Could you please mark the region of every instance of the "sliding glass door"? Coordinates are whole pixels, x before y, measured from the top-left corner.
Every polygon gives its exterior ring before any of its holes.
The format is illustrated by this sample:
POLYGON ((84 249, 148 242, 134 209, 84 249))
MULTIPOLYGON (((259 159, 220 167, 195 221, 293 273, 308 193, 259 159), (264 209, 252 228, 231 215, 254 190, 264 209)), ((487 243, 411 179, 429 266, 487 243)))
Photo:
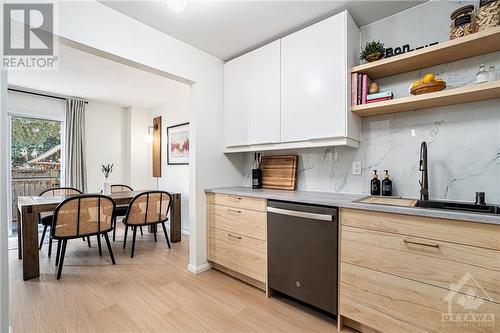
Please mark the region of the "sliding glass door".
POLYGON ((62 165, 61 157, 62 137, 62 122, 58 121, 10 115, 10 157, 11 163, 10 178, 11 211, 11 216, 9 230, 11 235, 17 234, 17 215, 16 205, 18 196, 32 196, 37 195, 44 190, 50 188, 60 186, 62 165))

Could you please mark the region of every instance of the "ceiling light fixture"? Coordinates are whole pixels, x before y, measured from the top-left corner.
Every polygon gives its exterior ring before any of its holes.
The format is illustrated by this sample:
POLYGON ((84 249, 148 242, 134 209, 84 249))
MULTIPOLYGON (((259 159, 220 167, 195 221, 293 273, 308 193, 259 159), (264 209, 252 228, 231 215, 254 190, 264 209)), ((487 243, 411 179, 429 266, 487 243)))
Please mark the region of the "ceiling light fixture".
POLYGON ((169 8, 173 11, 178 13, 184 11, 187 6, 188 2, 188 0, 166 0, 166 3, 169 8))

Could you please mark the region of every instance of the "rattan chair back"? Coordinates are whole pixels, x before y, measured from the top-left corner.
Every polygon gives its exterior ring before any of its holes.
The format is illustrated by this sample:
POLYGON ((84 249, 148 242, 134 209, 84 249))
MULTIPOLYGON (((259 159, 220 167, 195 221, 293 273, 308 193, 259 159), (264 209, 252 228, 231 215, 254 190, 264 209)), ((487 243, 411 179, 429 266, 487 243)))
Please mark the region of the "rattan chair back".
POLYGON ((68 239, 100 234, 105 233, 112 230, 112 222, 114 217, 115 205, 114 201, 109 197, 96 194, 90 195, 80 195, 69 198, 65 200, 57 206, 54 212, 53 224, 51 230, 53 238, 58 239, 68 239))
POLYGON ((134 197, 130 204, 125 221, 126 225, 144 225, 161 223, 167 221, 171 202, 171 196, 168 192, 162 191, 150 191, 141 193, 134 197))

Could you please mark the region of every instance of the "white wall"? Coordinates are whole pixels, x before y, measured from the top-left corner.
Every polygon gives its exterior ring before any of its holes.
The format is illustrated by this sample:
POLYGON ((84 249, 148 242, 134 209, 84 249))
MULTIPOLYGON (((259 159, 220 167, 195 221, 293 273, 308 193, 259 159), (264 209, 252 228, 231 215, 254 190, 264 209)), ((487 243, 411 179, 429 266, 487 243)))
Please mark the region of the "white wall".
POLYGON ((167 165, 167 158, 168 142, 167 131, 167 127, 184 123, 189 122, 190 118, 189 95, 190 86, 182 84, 174 96, 166 103, 150 110, 150 119, 158 116, 162 116, 162 177, 158 179, 159 189, 171 192, 177 192, 181 193, 181 203, 182 209, 181 213, 182 219, 182 228, 184 232, 189 231, 189 165, 167 165))
MULTIPOLYGON (((7 130, 6 111, 7 107, 6 103, 7 97, 7 72, 4 70, 0 70, 0 332, 8 332, 9 328, 9 275, 8 252, 8 234, 7 211, 8 203, 6 187, 7 189, 7 153, 6 149, 7 141, 7 130)), ((0 8, 0 24, 2 24, 3 13, 0 8)))
POLYGON ((147 190, 156 189, 156 180, 152 177, 151 156, 151 145, 145 141, 148 126, 152 124, 152 119, 150 116, 150 110, 141 108, 131 107, 126 108, 129 136, 128 137, 128 143, 130 160, 129 173, 129 180, 128 184, 133 188, 139 190, 147 190))
POLYGON ((101 171, 101 164, 114 163, 114 167, 109 179, 112 184, 127 184, 129 181, 129 164, 127 149, 127 140, 128 134, 126 112, 124 108, 112 105, 94 102, 91 99, 86 106, 85 116, 86 148, 87 191, 91 193, 100 191, 104 177, 101 171))
POLYGON ((222 129, 223 65, 222 61, 195 48, 96 2, 59 2, 59 35, 75 43, 91 53, 98 53, 131 65, 177 76, 193 82, 190 91, 190 108, 191 140, 192 146, 190 158, 190 261, 189 270, 196 272, 207 267, 206 252, 205 217, 205 189, 217 186, 229 186, 241 184, 242 156, 227 157, 223 154, 222 129), (88 17, 92 17, 92 24, 88 25, 88 17))
POLYGON ((7 112, 17 115, 20 115, 28 117, 37 117, 61 121, 65 121, 66 108, 66 104, 65 100, 51 98, 38 96, 23 93, 8 91, 7 108, 7 112))

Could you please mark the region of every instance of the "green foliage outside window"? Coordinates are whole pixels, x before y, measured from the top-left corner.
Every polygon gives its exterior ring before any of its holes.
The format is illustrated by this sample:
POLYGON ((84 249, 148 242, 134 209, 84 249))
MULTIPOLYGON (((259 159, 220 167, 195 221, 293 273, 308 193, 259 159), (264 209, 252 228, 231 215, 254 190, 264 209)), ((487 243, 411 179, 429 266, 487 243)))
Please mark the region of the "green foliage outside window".
MULTIPOLYGON (((13 117, 11 124, 11 152, 12 168, 28 167, 27 162, 46 152, 61 143, 61 126, 60 122, 18 117, 13 117)), ((45 159, 44 161, 60 163, 60 150, 45 159)))

